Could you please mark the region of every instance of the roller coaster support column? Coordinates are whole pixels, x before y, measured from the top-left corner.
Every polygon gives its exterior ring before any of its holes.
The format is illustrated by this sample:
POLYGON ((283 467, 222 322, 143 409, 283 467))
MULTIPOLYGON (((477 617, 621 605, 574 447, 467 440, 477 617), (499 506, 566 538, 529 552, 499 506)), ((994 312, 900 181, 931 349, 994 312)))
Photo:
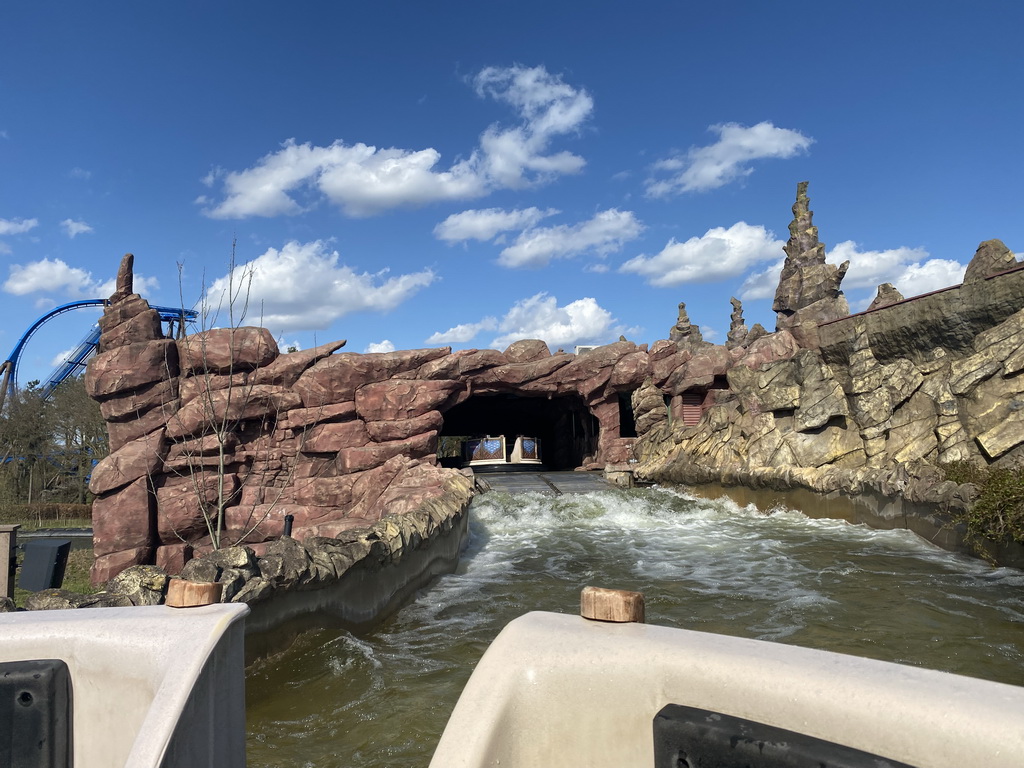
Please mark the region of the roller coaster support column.
POLYGON ((0 378, 0 412, 2 412, 10 386, 13 382, 11 378, 11 373, 13 366, 10 361, 5 361, 0 366, 0 371, 2 371, 2 378, 0 378))

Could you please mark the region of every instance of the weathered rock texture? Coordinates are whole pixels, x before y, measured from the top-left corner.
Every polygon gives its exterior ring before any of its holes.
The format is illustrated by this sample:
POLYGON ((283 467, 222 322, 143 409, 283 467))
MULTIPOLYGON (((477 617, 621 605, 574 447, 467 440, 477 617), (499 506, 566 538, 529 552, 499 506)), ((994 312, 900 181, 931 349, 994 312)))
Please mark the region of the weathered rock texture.
MULTIPOLYGON (((469 435, 494 412, 514 424, 523 413, 567 438, 550 446, 544 460, 587 470, 636 460, 640 478, 678 482, 720 482, 903 495, 963 507, 972 491, 940 482, 935 465, 960 459, 996 464, 1024 459, 1024 269, 998 240, 982 243, 962 285, 907 300, 884 285, 870 311, 851 317, 839 286, 846 268, 827 265, 801 182, 775 302, 779 329, 769 334, 758 324, 747 330, 736 300, 727 345, 705 343, 681 304, 669 339, 641 347, 623 339, 577 356, 551 352, 543 341, 520 340, 503 351, 426 349, 377 354, 336 353, 344 342, 282 355, 268 332, 259 328, 215 329, 176 340, 164 339, 149 304, 132 291, 130 259, 122 265, 118 287, 102 319, 101 351, 88 367, 87 386, 108 421, 112 452, 93 472, 96 582, 105 580, 128 566, 153 563, 177 574, 196 553, 245 544, 268 565, 257 568, 260 580, 273 571, 286 514, 294 517, 293 539, 337 548, 382 524, 401 526, 468 480, 437 463, 438 435, 469 435)), ((236 594, 257 595, 265 583, 248 579, 236 594)))
POLYGON ((849 261, 837 267, 825 262, 825 245, 819 242, 817 227, 812 224, 813 215, 809 207, 809 199, 806 193, 808 182, 800 182, 797 191, 797 198, 792 210, 794 217, 789 226, 790 237, 784 249, 786 257, 772 308, 778 313, 777 330, 790 330, 802 345, 812 349, 816 344, 816 327, 820 324, 849 314, 849 308, 839 286, 849 266, 849 261))
POLYGON ((580 355, 551 354, 544 341, 517 341, 505 351, 428 349, 376 354, 336 353, 344 341, 282 355, 269 331, 248 327, 208 330, 178 339, 165 339, 148 303, 132 291, 130 255, 120 269, 117 289, 102 319, 101 351, 89 364, 85 381, 89 394, 100 402, 111 439, 111 453, 93 471, 95 582, 102 582, 129 566, 153 563, 177 574, 194 555, 234 545, 251 545, 257 553, 283 535, 285 515, 293 516, 295 540, 345 537, 385 519, 399 518, 450 492, 452 482, 468 482, 454 470, 437 466, 438 437, 449 411, 473 398, 515 395, 542 403, 554 398, 574 397, 583 435, 573 466, 597 467, 627 460, 633 438, 619 436, 619 395, 632 393, 650 375, 647 350, 625 340, 580 355))
MULTIPOLYGON (((806 184, 799 185, 786 262, 776 299, 780 331, 756 340, 703 350, 694 356, 677 354, 653 362, 652 392, 634 405, 657 411, 655 390, 670 397, 671 420, 655 420, 646 412, 637 416, 641 437, 634 448, 641 478, 676 483, 718 482, 760 488, 803 488, 822 493, 874 494, 962 509, 969 503, 975 490, 943 482, 939 464, 965 460, 987 465, 1024 461, 1024 302, 1024 268, 999 240, 983 242, 968 268, 964 285, 905 300, 892 286, 883 286, 868 312, 844 317, 845 301, 837 289, 845 268, 827 265, 807 208, 806 184), (683 401, 687 396, 703 403, 699 422, 683 423, 683 401), (714 383, 723 375, 728 386, 714 383)), ((660 343, 652 346, 652 358, 662 350, 660 343)))

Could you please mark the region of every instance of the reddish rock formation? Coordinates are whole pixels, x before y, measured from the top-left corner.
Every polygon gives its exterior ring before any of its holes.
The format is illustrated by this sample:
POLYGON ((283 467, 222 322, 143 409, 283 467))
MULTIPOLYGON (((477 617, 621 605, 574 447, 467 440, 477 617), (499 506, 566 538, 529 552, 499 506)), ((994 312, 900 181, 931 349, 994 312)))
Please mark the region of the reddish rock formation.
MULTIPOLYGON (((464 476, 438 466, 438 436, 505 435, 510 445, 518 435, 546 429, 541 458, 564 468, 594 469, 639 458, 648 477, 705 478, 765 470, 795 476, 857 468, 886 468, 900 461, 1007 460, 1024 454, 1020 404, 1024 392, 1024 273, 998 240, 981 244, 963 287, 897 303, 899 294, 883 286, 871 313, 849 317, 839 286, 846 268, 826 264, 803 183, 799 187, 784 268, 775 300, 780 329, 771 335, 757 324, 747 331, 736 299, 727 345, 705 343, 682 306, 669 338, 647 348, 622 340, 576 355, 551 352, 543 341, 519 340, 503 350, 418 349, 375 354, 337 353, 344 341, 282 355, 266 329, 223 329, 165 340, 147 302, 132 292, 131 256, 123 261, 115 291, 101 321, 100 352, 89 364, 85 383, 108 423, 112 452, 94 471, 95 581, 104 581, 125 567, 153 562, 178 572, 193 555, 243 542, 265 556, 268 572, 240 590, 241 597, 269 590, 286 513, 293 515, 295 539, 318 542, 314 559, 345 545, 330 538, 375 525, 413 526, 444 493, 469 494, 464 476)), ((403 527, 391 547, 421 535, 403 527)))

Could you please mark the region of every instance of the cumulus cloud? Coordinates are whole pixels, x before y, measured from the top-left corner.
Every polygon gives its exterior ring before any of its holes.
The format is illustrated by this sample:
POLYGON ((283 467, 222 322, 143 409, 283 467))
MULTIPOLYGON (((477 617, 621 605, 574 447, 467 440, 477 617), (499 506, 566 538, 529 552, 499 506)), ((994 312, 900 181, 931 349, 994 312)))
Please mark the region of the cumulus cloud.
POLYGON ((493 317, 486 317, 478 322, 457 325, 447 331, 438 332, 427 338, 427 343, 467 343, 484 331, 498 331, 499 335, 490 342, 491 347, 502 349, 514 341, 525 339, 542 339, 553 349, 570 347, 574 345, 608 343, 622 334, 639 332, 639 328, 626 328, 618 324, 610 312, 599 305, 595 299, 587 297, 559 306, 555 297, 542 292, 516 302, 500 320, 493 317))
POLYGON ((30 219, 13 219, 9 220, 0 218, 0 235, 11 235, 24 233, 38 226, 38 220, 34 218, 30 219))
MULTIPOLYGON (((59 293, 74 299, 101 298, 111 295, 115 291, 116 279, 112 278, 105 281, 94 279, 91 273, 80 268, 70 266, 60 259, 44 259, 23 265, 17 264, 10 266, 8 278, 3 285, 3 290, 8 293, 20 296, 38 292, 59 293)), ((158 280, 140 275, 134 277, 135 291, 144 294, 158 287, 158 280)))
POLYGON ((302 195, 312 205, 324 196, 350 216, 366 216, 399 207, 422 205, 430 202, 473 199, 499 188, 519 188, 547 181, 557 175, 580 172, 586 161, 570 152, 548 153, 550 142, 557 136, 577 131, 593 110, 593 103, 586 91, 572 87, 542 67, 527 67, 484 68, 472 81, 477 94, 508 104, 517 112, 519 123, 511 127, 492 125, 481 134, 479 144, 469 156, 443 169, 440 152, 433 148, 417 149, 383 148, 360 143, 350 145, 338 140, 326 147, 289 140, 246 170, 225 172, 217 167, 202 180, 208 187, 222 181, 224 198, 214 206, 206 194, 197 199, 207 216, 224 219, 300 214, 306 207, 295 198, 302 195))
POLYGON ((93 227, 83 221, 75 221, 69 218, 59 223, 69 238, 73 239, 77 234, 90 233, 94 231, 93 227))
POLYGON ((51 358, 49 365, 50 367, 55 368, 62 365, 70 359, 72 355, 78 348, 77 346, 60 351, 51 358))
POLYGON ((729 123, 710 126, 709 130, 718 134, 719 138, 714 144, 702 147, 694 147, 684 154, 676 154, 658 162, 654 167, 655 172, 666 172, 668 176, 647 179, 646 195, 656 198, 692 191, 699 192, 717 188, 751 173, 753 169, 749 165, 752 161, 767 158, 789 158, 806 151, 814 140, 797 131, 777 127, 766 121, 750 127, 729 123))
POLYGON ((621 249, 625 243, 639 236, 645 228, 631 211, 608 210, 599 212, 589 220, 573 225, 560 225, 551 227, 527 229, 518 236, 514 243, 501 252, 498 261, 502 266, 514 268, 528 267, 533 268, 546 266, 552 259, 569 258, 587 252, 602 256, 621 249))
POLYGON ((844 261, 850 261, 850 266, 842 284, 844 289, 875 289, 880 283, 891 282, 906 296, 918 295, 962 282, 966 267, 958 262, 931 258, 925 249, 903 247, 879 251, 863 250, 853 241, 845 241, 835 245, 828 253, 826 258, 830 263, 839 264, 844 261))
POLYGON ((555 297, 543 292, 517 302, 500 321, 499 330, 505 332, 492 341, 492 346, 502 348, 517 340, 530 338, 544 340, 552 350, 582 344, 602 344, 614 340, 622 331, 609 311, 603 308, 592 297, 582 298, 560 307, 555 297))
POLYGON ((774 258, 781 252, 784 242, 775 238, 774 233, 759 225, 755 226, 741 221, 728 228, 717 227, 709 230, 703 235, 679 242, 673 238, 659 253, 652 256, 640 255, 624 263, 620 268, 621 272, 640 274, 651 286, 664 287, 690 283, 709 283, 740 275, 755 264, 774 258))
POLYGON ((226 314, 230 279, 240 300, 247 299, 249 322, 258 322, 278 332, 325 329, 337 318, 359 311, 385 312, 394 308, 437 279, 429 268, 419 272, 388 277, 386 269, 376 273, 361 273, 339 263, 339 254, 327 248, 324 242, 318 240, 306 243, 290 241, 280 249, 271 248, 254 260, 236 266, 233 273, 219 278, 212 283, 207 293, 209 306, 226 314))
POLYGON ((364 350, 365 353, 386 353, 395 351, 395 345, 389 339, 385 339, 380 342, 372 342, 368 344, 364 350))
POLYGON ((426 339, 425 343, 434 344, 466 343, 475 337, 482 331, 496 330, 498 326, 496 318, 492 317, 485 317, 482 321, 472 323, 460 324, 441 332, 436 332, 426 339))
POLYGON ((541 219, 560 213, 555 209, 540 210, 534 206, 526 209, 506 210, 498 208, 468 210, 450 216, 434 227, 434 235, 439 239, 451 243, 472 239, 480 241, 489 241, 504 232, 525 229, 535 226, 541 219))
MULTIPOLYGON (((863 250, 853 241, 845 241, 835 245, 826 255, 826 261, 837 265, 848 260, 850 265, 841 287, 846 291, 865 290, 871 292, 868 297, 853 304, 855 308, 862 309, 869 304, 878 285, 886 282, 891 283, 907 298, 961 283, 966 267, 957 261, 930 258, 926 249, 905 247, 883 250, 863 250)), ((739 296, 742 300, 773 298, 784 261, 780 258, 776 263, 762 271, 748 275, 741 287, 739 296)))
POLYGON ((784 263, 784 257, 765 269, 748 275, 743 282, 739 291, 739 298, 744 301, 760 299, 773 299, 778 285, 784 263))

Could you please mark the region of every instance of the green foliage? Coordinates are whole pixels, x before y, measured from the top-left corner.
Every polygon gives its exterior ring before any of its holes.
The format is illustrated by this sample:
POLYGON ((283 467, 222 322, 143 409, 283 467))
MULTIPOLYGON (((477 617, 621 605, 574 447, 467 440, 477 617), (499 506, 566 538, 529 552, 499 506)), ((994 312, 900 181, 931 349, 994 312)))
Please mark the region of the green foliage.
MULTIPOLYGON (((101 588, 92 584, 90 574, 93 558, 93 549, 89 547, 81 550, 72 550, 69 555, 61 588, 65 590, 79 594, 92 594, 101 588)), ((17 606, 24 607, 27 599, 32 593, 15 586, 14 597, 17 606)))
POLYGON ((85 503, 91 499, 86 488, 93 464, 108 454, 106 426, 97 403, 87 396, 82 378, 65 380, 47 400, 33 383, 17 392, 7 402, 4 411, 0 416, 0 503, 64 502, 85 503))
POLYGON ((462 448, 464 441, 469 438, 463 436, 441 436, 438 440, 438 445, 437 454, 438 458, 460 458, 462 455, 462 448))
POLYGON ((1013 467, 985 468, 965 462, 957 462, 943 466, 947 479, 959 483, 973 483, 979 487, 979 495, 959 520, 967 526, 967 538, 977 546, 987 541, 999 543, 1012 542, 1024 543, 1024 466, 1013 467))

